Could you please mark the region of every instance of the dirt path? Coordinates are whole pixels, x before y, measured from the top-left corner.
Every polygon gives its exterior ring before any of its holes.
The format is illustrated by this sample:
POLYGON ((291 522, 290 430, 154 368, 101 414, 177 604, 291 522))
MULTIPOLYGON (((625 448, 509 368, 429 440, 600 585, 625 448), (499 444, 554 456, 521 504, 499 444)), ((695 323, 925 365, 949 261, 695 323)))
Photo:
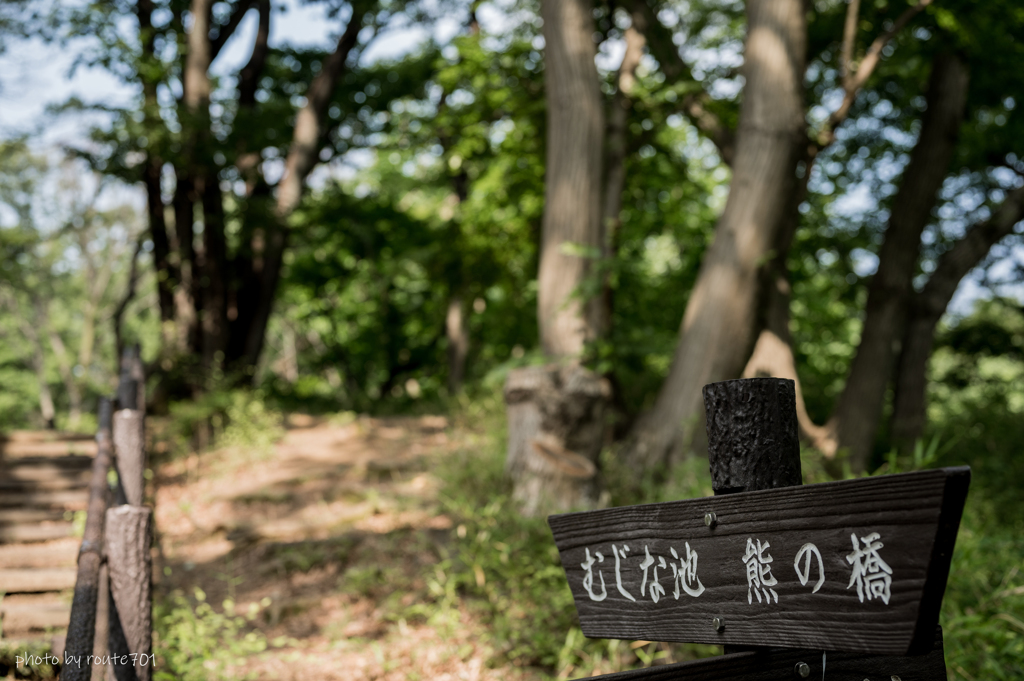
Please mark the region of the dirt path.
POLYGON ((227 450, 166 464, 156 474, 156 524, 162 556, 157 565, 160 594, 179 592, 193 597, 198 586, 217 612, 225 599, 232 599, 236 614, 259 612, 251 622, 270 644, 262 653, 246 655, 233 674, 278 679, 534 679, 539 675, 521 669, 487 669, 488 649, 480 644, 482 627, 464 610, 449 611, 443 619, 421 606, 450 532, 451 520, 436 511, 437 480, 430 473, 433 463, 470 443, 471 434, 455 432, 442 417, 381 419, 361 418, 345 424, 293 417, 286 435, 273 449, 262 454, 227 450), (415 617, 396 617, 395 612, 421 613, 415 617))

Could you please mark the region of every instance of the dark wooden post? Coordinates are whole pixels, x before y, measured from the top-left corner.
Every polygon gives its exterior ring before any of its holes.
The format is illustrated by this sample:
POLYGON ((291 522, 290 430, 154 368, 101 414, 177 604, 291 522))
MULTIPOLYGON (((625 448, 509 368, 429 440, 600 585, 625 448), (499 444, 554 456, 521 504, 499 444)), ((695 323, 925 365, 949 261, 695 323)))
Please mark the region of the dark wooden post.
POLYGON ((97 435, 97 454, 93 464, 89 490, 89 498, 86 524, 78 561, 78 570, 65 649, 61 679, 65 681, 89 681, 91 674, 90 657, 93 653, 103 534, 108 495, 107 475, 111 459, 111 405, 109 399, 101 398, 99 409, 99 429, 97 435))
POLYGON ((715 495, 801 485, 802 480, 795 400, 795 385, 792 380, 775 378, 751 378, 708 384, 703 389, 707 420, 708 449, 713 488, 715 495))
MULTIPOLYGON (((802 485, 802 480, 794 381, 780 378, 753 378, 727 381, 705 385, 702 391, 705 403, 708 441, 708 452, 714 495, 719 495, 802 485)), ((768 649, 757 647, 725 645, 725 654, 768 649)))

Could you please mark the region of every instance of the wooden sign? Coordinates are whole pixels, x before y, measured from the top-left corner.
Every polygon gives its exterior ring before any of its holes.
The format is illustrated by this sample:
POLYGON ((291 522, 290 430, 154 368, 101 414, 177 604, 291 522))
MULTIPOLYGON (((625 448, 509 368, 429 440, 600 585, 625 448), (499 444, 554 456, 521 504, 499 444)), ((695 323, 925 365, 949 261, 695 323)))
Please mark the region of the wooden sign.
POLYGON ((692 661, 593 677, 605 681, 798 681, 802 679, 838 681, 888 681, 895 679, 902 681, 943 681, 947 679, 943 654, 941 630, 936 629, 933 647, 927 654, 919 656, 868 656, 851 653, 777 649, 732 654, 692 661))
POLYGON ((930 650, 970 477, 969 467, 959 467, 680 501, 550 516, 549 521, 575 601, 584 634, 588 637, 782 647, 890 655, 919 654, 930 650))

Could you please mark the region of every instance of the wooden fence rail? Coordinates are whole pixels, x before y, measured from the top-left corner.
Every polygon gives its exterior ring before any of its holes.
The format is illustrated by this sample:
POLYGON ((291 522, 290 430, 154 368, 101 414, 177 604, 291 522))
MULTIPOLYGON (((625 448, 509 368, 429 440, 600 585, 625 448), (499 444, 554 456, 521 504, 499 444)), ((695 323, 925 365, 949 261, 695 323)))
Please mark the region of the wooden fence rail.
POLYGON ((146 466, 144 424, 144 380, 138 351, 136 347, 127 349, 121 359, 122 368, 115 411, 109 399, 103 398, 100 404, 97 454, 92 467, 85 533, 79 554, 77 578, 60 678, 64 681, 82 681, 114 678, 118 681, 149 681, 152 676, 152 564, 150 554, 152 531, 152 510, 144 505, 145 473, 146 466), (113 465, 117 473, 117 484, 112 490, 107 476, 113 465))

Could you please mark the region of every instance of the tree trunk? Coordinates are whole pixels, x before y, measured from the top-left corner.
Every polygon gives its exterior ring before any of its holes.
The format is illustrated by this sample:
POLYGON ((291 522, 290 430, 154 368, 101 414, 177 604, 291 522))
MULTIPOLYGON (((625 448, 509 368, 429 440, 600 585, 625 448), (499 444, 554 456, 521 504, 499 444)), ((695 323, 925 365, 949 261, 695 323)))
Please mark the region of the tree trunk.
POLYGON ((982 260, 994 244, 1012 232, 1015 225, 1024 218, 1024 188, 1018 188, 1008 194, 1004 202, 989 220, 973 226, 953 248, 943 254, 922 291, 913 297, 897 369, 894 408, 892 419, 892 438, 902 451, 911 450, 921 435, 926 419, 926 378, 928 361, 932 350, 936 325, 945 311, 962 278, 982 260))
POLYGON ((794 385, 795 413, 800 435, 814 447, 829 457, 835 453, 834 439, 829 429, 814 423, 807 412, 792 350, 792 342, 789 326, 789 308, 791 293, 788 277, 776 275, 769 284, 767 311, 764 328, 760 334, 742 375, 743 379, 769 377, 791 379, 794 385))
POLYGON ((546 188, 538 281, 538 318, 542 350, 555 363, 543 368, 531 367, 510 372, 505 392, 509 421, 509 446, 507 470, 513 482, 514 496, 526 515, 537 515, 558 509, 592 506, 597 500, 597 463, 604 432, 603 413, 610 392, 607 381, 579 365, 587 343, 594 340, 605 330, 604 308, 600 295, 583 301, 580 291, 588 276, 592 276, 594 259, 602 253, 601 169, 604 137, 604 109, 595 62, 594 25, 590 0, 544 0, 541 5, 544 24, 548 131, 547 135, 546 188))
POLYGON ((851 469, 857 473, 864 471, 869 462, 882 412, 885 392, 892 370, 895 344, 903 334, 902 326, 918 258, 921 234, 930 218, 935 199, 949 168, 964 110, 968 80, 968 69, 957 57, 941 54, 935 58, 927 94, 927 110, 924 115, 919 139, 913 151, 894 202, 884 241, 879 253, 879 266, 870 283, 861 338, 847 381, 830 423, 835 430, 839 447, 848 449, 851 469))
POLYGON ((546 190, 538 284, 538 317, 542 348, 547 356, 577 358, 582 354, 586 342, 595 339, 603 325, 599 300, 579 300, 578 287, 590 272, 593 258, 601 250, 601 168, 604 133, 603 103, 594 59, 596 51, 592 36, 594 27, 588 0, 549 0, 541 4, 544 23, 548 129, 546 161, 546 190))
POLYGON ((795 181, 795 168, 804 138, 803 81, 806 46, 806 22, 803 3, 798 0, 753 0, 747 4, 748 30, 744 62, 745 87, 736 144, 733 179, 728 199, 688 303, 672 365, 651 412, 640 419, 627 440, 624 455, 634 470, 645 470, 678 460, 703 423, 702 386, 739 375, 755 338, 760 284, 759 269, 771 251, 795 181))
MULTIPOLYGON (((607 151, 603 222, 603 257, 607 263, 616 256, 619 230, 621 226, 622 195, 625 182, 625 163, 627 152, 627 129, 629 113, 632 107, 632 93, 635 83, 635 74, 643 55, 645 40, 643 35, 633 27, 629 27, 625 32, 626 49, 617 75, 617 91, 610 108, 606 145, 607 151)), ((606 274, 603 283, 603 304, 605 309, 602 315, 608 329, 610 329, 613 309, 613 291, 606 274)))
POLYGON ((255 303, 245 321, 234 325, 241 337, 240 356, 228 358, 241 367, 250 370, 255 368, 264 344, 266 329, 271 314, 287 243, 287 221, 300 203, 306 178, 318 161, 321 142, 325 133, 324 121, 336 84, 345 70, 346 60, 356 45, 366 10, 365 6, 357 4, 333 52, 325 58, 320 70, 311 83, 306 94, 306 103, 297 114, 292 143, 285 161, 284 174, 278 186, 274 215, 260 241, 262 248, 258 255, 259 269, 254 269, 255 303))
POLYGON ((469 346, 469 335, 464 313, 464 305, 461 296, 456 295, 450 299, 447 310, 445 327, 448 344, 448 363, 449 367, 448 382, 448 392, 453 395, 461 389, 464 377, 465 364, 469 346))
MULTIPOLYGON (((174 286, 178 278, 177 269, 169 262, 171 250, 167 229, 161 185, 163 162, 157 155, 147 150, 144 164, 143 179, 146 191, 149 231, 153 246, 153 260, 155 272, 165 275, 156 277, 161 327, 172 324, 174 319, 174 286)), ((143 60, 148 66, 156 61, 155 48, 155 37, 152 20, 153 0, 140 0, 136 5, 143 60)), ((144 98, 144 120, 147 126, 156 126, 159 120, 159 105, 157 96, 158 80, 144 73, 141 78, 144 98)))
POLYGON ((795 185, 776 239, 775 256, 765 265, 763 280, 762 328, 742 374, 742 378, 768 377, 784 378, 794 381, 795 411, 800 435, 813 446, 830 457, 835 453, 835 442, 830 429, 814 424, 807 411, 792 349, 792 339, 789 326, 790 318, 791 287, 787 262, 790 248, 800 222, 799 206, 806 198, 813 164, 820 150, 810 145, 803 159, 804 172, 795 185))

